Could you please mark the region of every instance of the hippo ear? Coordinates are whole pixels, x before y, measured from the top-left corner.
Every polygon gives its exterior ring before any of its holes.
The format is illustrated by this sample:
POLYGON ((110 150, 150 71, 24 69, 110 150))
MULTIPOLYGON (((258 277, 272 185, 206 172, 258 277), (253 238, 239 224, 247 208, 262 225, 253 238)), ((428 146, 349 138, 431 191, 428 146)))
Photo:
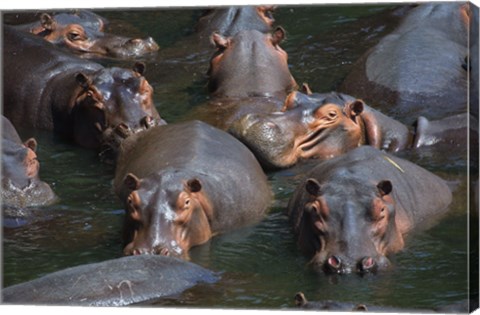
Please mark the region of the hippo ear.
POLYGON ((199 180, 195 178, 194 179, 190 179, 187 183, 187 186, 190 191, 190 192, 194 193, 199 192, 202 188, 202 186, 199 180))
POLYGON ((228 47, 229 43, 229 39, 221 35, 217 32, 214 32, 211 36, 211 41, 217 48, 218 49, 224 49, 228 47))
POLYGON ((128 173, 124 179, 124 184, 126 188, 132 191, 138 190, 140 186, 140 179, 133 174, 132 173, 128 173))
POLYGON ((352 118, 358 116, 363 112, 365 103, 361 100, 358 99, 353 102, 349 104, 348 105, 349 112, 348 113, 349 117, 352 118))
POLYGON ((277 45, 281 43, 286 37, 286 33, 284 29, 282 27, 278 26, 275 30, 272 35, 272 43, 275 45, 277 45))
POLYGON ((138 73, 143 76, 145 72, 146 67, 145 63, 141 62, 136 62, 133 68, 133 72, 134 70, 137 74, 138 73))
POLYGON ((317 196, 321 195, 321 186, 319 182, 315 179, 314 178, 310 178, 306 180, 305 188, 306 190, 310 195, 317 196))
POLYGON ((26 140, 24 143, 25 146, 35 152, 36 152, 37 146, 37 141, 33 138, 29 138, 31 139, 26 140))
POLYGON ((307 304, 308 302, 308 301, 305 296, 303 292, 297 292, 294 298, 296 306, 303 306, 307 304))
POLYGON ((76 78, 77 83, 84 89, 88 89, 91 84, 91 79, 89 78, 84 74, 80 72, 78 73, 77 73, 75 78, 76 78))
POLYGON ((380 181, 377 185, 377 187, 381 196, 384 196, 389 194, 392 190, 393 189, 392 184, 389 180, 382 180, 384 181, 380 181))
POLYGON ((308 95, 312 95, 313 93, 308 84, 309 83, 303 83, 302 86, 302 92, 308 95))
POLYGON ((56 23, 54 19, 48 14, 47 13, 43 13, 40 17, 40 22, 43 28, 47 30, 52 31, 55 27, 56 23))
POLYGON ((366 305, 364 304, 359 304, 355 306, 352 310, 353 311, 361 311, 368 312, 368 309, 366 305))

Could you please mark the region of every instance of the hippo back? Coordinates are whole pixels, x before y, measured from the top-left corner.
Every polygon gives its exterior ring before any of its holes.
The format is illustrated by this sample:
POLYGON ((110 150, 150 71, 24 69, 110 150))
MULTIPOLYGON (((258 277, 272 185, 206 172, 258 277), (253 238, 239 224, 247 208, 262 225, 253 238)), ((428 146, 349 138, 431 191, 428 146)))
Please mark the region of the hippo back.
POLYGON ((115 190, 122 200, 126 197, 126 193, 123 189, 122 181, 128 173, 132 173, 141 178, 163 171, 181 171, 193 174, 202 180, 206 191, 215 209, 223 209, 215 213, 216 222, 212 222, 212 229, 216 231, 218 222, 223 222, 222 229, 227 229, 236 224, 241 225, 258 219, 259 215, 263 215, 270 201, 271 193, 264 172, 252 153, 240 142, 230 135, 202 122, 196 121, 160 126, 134 135, 126 139, 121 146, 114 183, 115 190))

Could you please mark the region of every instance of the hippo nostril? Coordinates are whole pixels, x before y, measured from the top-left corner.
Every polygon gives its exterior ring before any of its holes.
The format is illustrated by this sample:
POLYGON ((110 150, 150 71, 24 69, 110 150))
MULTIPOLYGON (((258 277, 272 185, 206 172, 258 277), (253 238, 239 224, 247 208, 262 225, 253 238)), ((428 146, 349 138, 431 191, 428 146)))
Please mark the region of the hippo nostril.
POLYGON ((375 271, 377 265, 374 259, 370 257, 365 257, 360 261, 360 265, 359 268, 361 272, 371 272, 375 271))
POLYGON ((332 255, 327 260, 327 269, 332 272, 339 273, 340 273, 342 265, 342 262, 340 258, 336 256, 332 255))

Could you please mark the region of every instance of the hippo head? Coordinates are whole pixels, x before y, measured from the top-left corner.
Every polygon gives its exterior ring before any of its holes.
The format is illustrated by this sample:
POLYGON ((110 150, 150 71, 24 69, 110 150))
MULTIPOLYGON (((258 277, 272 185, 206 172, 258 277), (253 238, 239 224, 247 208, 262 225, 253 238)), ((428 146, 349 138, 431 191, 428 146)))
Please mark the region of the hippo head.
POLYGON ((302 213, 298 220, 299 234, 298 241, 301 248, 312 257, 312 264, 328 273, 347 273, 356 272, 361 273, 374 272, 378 269, 384 269, 390 264, 386 256, 403 248, 403 239, 397 228, 395 220, 396 211, 392 190, 392 183, 388 180, 383 180, 376 183, 367 183, 362 179, 353 177, 348 174, 337 174, 344 177, 345 184, 340 187, 336 184, 321 183, 314 178, 307 178, 303 186, 304 201, 298 208, 302 213))
POLYGON ((39 179, 38 175, 40 166, 35 151, 36 151, 37 143, 33 137, 22 143, 3 138, 2 143, 2 202, 3 206, 18 208, 27 208, 25 207, 48 205, 55 201, 56 197, 49 185, 39 179))
POLYGON ((209 81, 208 87, 211 94, 215 96, 224 97, 278 96, 283 97, 289 92, 296 88, 296 83, 289 70, 287 60, 287 54, 279 45, 285 36, 285 31, 279 27, 271 34, 265 34, 255 30, 242 30, 232 37, 225 37, 217 33, 212 34, 212 40, 218 49, 210 60, 210 67, 208 71, 209 81))
POLYGON ((153 89, 143 75, 145 68, 144 63, 136 63, 133 70, 118 68, 103 68, 89 75, 82 73, 76 74, 76 79, 79 86, 79 90, 75 97, 72 112, 73 120, 74 140, 79 144, 88 148, 97 148, 109 138, 112 130, 119 127, 136 132, 144 129, 150 126, 164 123, 154 106, 152 97, 153 89))
POLYGON ((342 95, 334 93, 328 94, 319 94, 314 97, 296 91, 289 94, 281 111, 263 114, 248 114, 234 122, 228 131, 248 146, 264 166, 268 168, 283 168, 291 166, 301 159, 316 158, 326 159, 339 155, 359 146, 365 142, 363 128, 363 122, 359 117, 363 110, 364 102, 353 98, 343 99, 342 95))
POLYGON ((74 14, 60 14, 53 17, 47 14, 42 14, 41 17, 40 27, 32 28, 31 32, 42 37, 46 40, 52 43, 60 46, 64 46, 73 51, 79 53, 87 53, 95 55, 118 58, 127 58, 140 57, 158 51, 159 47, 155 41, 150 37, 143 39, 134 39, 106 33, 103 32, 104 21, 97 16, 97 23, 91 22, 96 20, 87 14, 87 19, 84 15, 74 14))
POLYGON ((125 255, 153 254, 172 255, 188 259, 188 251, 191 247, 204 243, 210 239, 212 234, 210 224, 212 207, 205 196, 201 180, 178 171, 166 171, 159 174, 155 174, 143 179, 138 179, 134 174, 129 174, 124 178, 123 188, 127 195, 125 204, 126 212, 125 239, 127 244, 123 251, 125 255))
POLYGON ((211 9, 204 14, 200 19, 196 27, 198 32, 209 35, 215 31, 226 36, 232 36, 242 30, 250 30, 254 29, 264 33, 270 32, 274 21, 275 21, 272 14, 275 9, 275 6, 267 5, 261 6, 232 6, 224 8, 211 9))

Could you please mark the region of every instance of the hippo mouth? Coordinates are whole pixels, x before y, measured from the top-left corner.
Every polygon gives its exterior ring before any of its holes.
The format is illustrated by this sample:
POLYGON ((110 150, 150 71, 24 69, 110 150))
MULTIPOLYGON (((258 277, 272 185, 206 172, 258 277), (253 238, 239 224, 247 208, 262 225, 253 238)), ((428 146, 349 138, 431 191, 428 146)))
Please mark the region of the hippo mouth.
POLYGON ((296 150, 301 157, 306 158, 310 158, 314 156, 319 150, 315 150, 322 141, 328 136, 327 131, 327 127, 321 127, 301 137, 295 142, 295 146, 296 150))

